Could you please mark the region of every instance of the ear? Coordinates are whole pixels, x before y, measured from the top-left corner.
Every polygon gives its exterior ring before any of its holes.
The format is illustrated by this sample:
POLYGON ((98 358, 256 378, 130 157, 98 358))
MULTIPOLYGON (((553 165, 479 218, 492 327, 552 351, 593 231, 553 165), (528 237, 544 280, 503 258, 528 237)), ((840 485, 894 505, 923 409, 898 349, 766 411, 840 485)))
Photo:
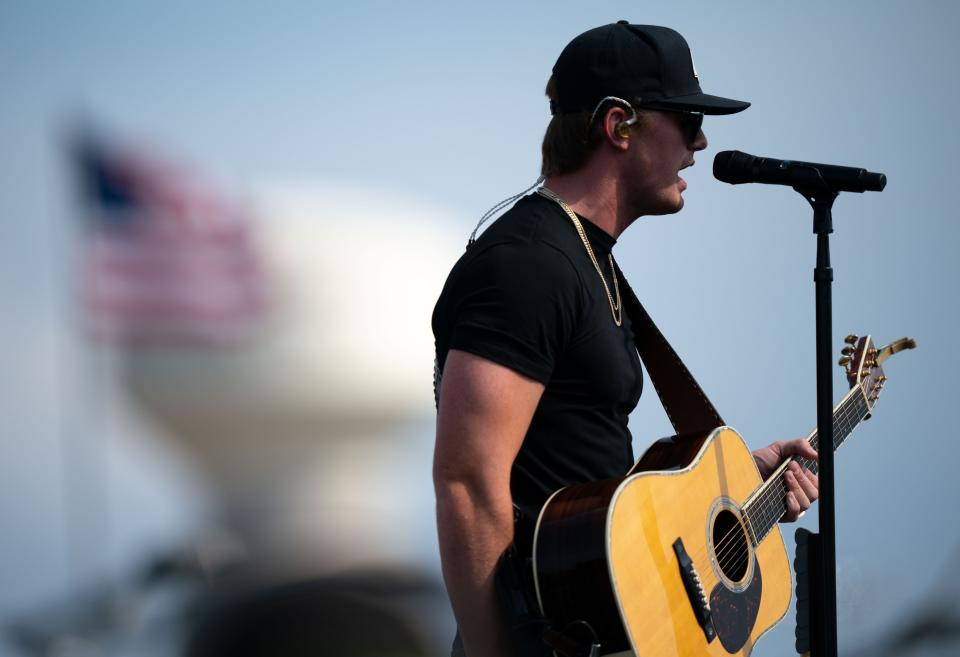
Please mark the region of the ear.
POLYGON ((621 107, 613 106, 603 115, 603 129, 607 142, 617 150, 626 151, 629 147, 631 119, 632 115, 621 107))

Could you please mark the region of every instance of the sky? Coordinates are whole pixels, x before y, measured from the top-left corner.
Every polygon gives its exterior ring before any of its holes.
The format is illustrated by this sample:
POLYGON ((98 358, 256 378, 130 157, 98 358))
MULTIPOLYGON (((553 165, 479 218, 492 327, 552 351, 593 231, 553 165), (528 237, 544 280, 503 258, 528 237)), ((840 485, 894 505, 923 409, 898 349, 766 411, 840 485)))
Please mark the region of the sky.
MULTIPOLYGON (((729 186, 711 178, 712 157, 721 150, 862 167, 888 175, 883 193, 843 194, 835 203, 832 243, 835 352, 846 333, 872 334, 880 345, 909 334, 920 346, 888 362, 889 381, 873 418, 856 432, 837 457, 837 540, 841 646, 852 651, 951 581, 957 591, 960 531, 951 507, 960 490, 954 471, 951 381, 958 365, 952 330, 958 322, 954 154, 959 143, 951 112, 958 102, 958 4, 951 2, 510 2, 196 3, 0 2, 0 287, 4 304, 0 450, 0 497, 3 502, 0 580, 16 584, 0 597, 0 611, 13 613, 21 600, 47 600, 71 584, 62 564, 62 410, 71 400, 69 333, 70 245, 76 221, 62 139, 78 120, 94 121, 108 131, 156 145, 234 190, 289 183, 341 188, 406 204, 405 221, 430 207, 418 229, 466 236, 486 209, 533 183, 538 174, 540 140, 549 115, 543 88, 558 52, 578 32, 619 19, 672 26, 689 40, 704 91, 752 102, 741 115, 705 119, 708 149, 697 155, 680 215, 639 220, 620 238, 614 253, 635 290, 725 418, 755 448, 777 439, 804 436, 815 426, 813 235, 810 209, 799 195, 781 186, 729 186)), ((142 468, 142 495, 193 486, 190 465, 146 440, 128 445, 120 471, 142 468)), ((636 452, 671 430, 649 387, 631 421, 636 452)), ((148 536, 184 530, 192 493, 180 492, 153 526, 127 521, 148 536)), ((784 654, 792 644, 792 624, 786 620, 757 646, 757 656, 784 654)), ((430 406, 427 401, 419 452, 429 459, 430 406)), ((846 387, 837 367, 833 382, 837 398, 846 387)), ((436 254, 452 264, 459 252, 436 254)), ((813 512, 801 525, 816 528, 813 512)))

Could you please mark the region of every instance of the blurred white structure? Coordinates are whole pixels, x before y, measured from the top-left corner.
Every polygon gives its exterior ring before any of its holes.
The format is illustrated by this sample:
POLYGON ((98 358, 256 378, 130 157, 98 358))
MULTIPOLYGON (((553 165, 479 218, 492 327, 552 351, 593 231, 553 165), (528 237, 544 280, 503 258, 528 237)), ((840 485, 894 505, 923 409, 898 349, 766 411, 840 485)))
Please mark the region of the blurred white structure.
POLYGON ((192 455, 211 481, 227 516, 259 549, 286 551, 296 545, 286 565, 307 557, 311 568, 337 568, 353 564, 422 561, 433 541, 430 460, 432 445, 432 308, 449 268, 462 251, 465 236, 456 230, 464 224, 441 211, 369 188, 301 184, 265 186, 256 192, 255 228, 274 289, 271 314, 262 332, 247 345, 234 348, 150 349, 127 352, 122 358, 123 379, 140 409, 192 455))

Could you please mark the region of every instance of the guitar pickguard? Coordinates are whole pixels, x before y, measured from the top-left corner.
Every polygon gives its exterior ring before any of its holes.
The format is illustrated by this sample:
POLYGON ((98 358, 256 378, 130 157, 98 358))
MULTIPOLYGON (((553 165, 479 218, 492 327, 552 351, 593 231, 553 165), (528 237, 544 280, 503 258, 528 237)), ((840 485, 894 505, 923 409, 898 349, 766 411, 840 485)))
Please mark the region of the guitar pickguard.
POLYGON ((756 622, 759 610, 762 591, 762 581, 760 564, 756 563, 751 583, 743 591, 735 592, 726 587, 722 582, 716 585, 711 593, 710 604, 713 625, 722 645, 726 651, 732 654, 740 650, 748 640, 756 622))

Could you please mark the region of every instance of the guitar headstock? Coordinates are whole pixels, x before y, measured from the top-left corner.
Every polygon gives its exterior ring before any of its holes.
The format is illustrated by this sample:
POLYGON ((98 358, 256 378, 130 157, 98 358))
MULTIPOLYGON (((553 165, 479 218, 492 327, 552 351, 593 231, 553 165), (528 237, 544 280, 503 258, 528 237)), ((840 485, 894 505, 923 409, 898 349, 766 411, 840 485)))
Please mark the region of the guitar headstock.
POLYGON ((839 364, 845 368, 848 381, 851 387, 859 386, 863 392, 868 404, 868 408, 872 408, 884 386, 887 379, 881 367, 882 363, 893 354, 906 349, 912 349, 916 347, 916 342, 909 338, 902 338, 882 348, 875 347, 870 336, 860 337, 853 335, 848 335, 845 339, 846 346, 842 350, 842 355, 839 364))

